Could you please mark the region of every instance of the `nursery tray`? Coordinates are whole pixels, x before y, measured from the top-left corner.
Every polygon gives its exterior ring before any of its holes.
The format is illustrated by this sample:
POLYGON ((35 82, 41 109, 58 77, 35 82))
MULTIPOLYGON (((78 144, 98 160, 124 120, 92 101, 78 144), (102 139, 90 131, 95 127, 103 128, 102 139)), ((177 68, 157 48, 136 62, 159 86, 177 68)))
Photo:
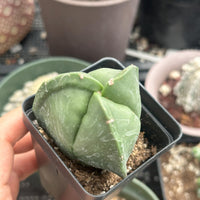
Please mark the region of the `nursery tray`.
MULTIPOLYGON (((87 192, 81 185, 75 177, 49 144, 44 138, 32 122, 35 118, 32 111, 32 107, 34 96, 32 96, 25 100, 23 104, 24 117, 24 121, 27 127, 30 131, 32 135, 33 143, 36 154, 40 168, 39 167, 39 171, 41 182, 45 189, 57 199, 90 200, 99 200, 104 199, 108 200, 110 199, 120 192, 120 190, 136 176, 136 174, 142 170, 155 160, 163 153, 172 147, 172 145, 180 139, 182 135, 181 130, 178 124, 170 114, 157 102, 156 102, 140 83, 140 91, 142 102, 141 130, 145 132, 145 136, 147 139, 150 145, 153 145, 157 147, 157 153, 142 164, 119 183, 113 187, 107 192, 102 194, 97 195, 93 195, 87 192)), ((125 68, 120 62, 113 58, 104 58, 102 59, 83 70, 84 72, 88 72, 96 69, 103 68, 108 68, 121 69, 121 70, 125 68)))

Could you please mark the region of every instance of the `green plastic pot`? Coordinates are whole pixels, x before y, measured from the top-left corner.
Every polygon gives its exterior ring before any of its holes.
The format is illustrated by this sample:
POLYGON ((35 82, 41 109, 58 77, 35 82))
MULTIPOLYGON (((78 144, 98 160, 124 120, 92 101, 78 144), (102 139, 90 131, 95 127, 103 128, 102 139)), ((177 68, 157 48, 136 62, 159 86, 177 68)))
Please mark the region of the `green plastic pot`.
POLYGON ((88 66, 90 64, 89 63, 82 60, 77 59, 68 57, 47 57, 49 58, 45 58, 41 59, 25 64, 21 67, 16 70, 15 70, 9 75, 4 78, 0 83, 0 113, 2 113, 4 105, 8 102, 9 97, 13 94, 13 92, 19 89, 23 88, 24 83, 28 81, 36 79, 37 77, 51 72, 55 72, 62 73, 72 71, 79 71, 88 66))
POLYGON ((125 186, 120 193, 119 196, 123 197, 127 200, 159 200, 159 199, 155 193, 146 185, 139 180, 137 179, 133 179, 130 183, 125 186))

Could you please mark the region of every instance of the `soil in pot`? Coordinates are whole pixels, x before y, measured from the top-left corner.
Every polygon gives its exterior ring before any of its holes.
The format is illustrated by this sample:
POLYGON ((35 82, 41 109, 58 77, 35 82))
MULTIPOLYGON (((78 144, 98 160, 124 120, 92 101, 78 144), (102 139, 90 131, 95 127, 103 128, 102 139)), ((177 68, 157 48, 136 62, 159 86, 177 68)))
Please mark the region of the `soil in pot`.
POLYGON ((161 171, 162 177, 164 184, 164 190, 166 198, 166 200, 200 200, 197 196, 197 179, 200 175, 200 163, 192 154, 192 148, 195 146, 191 144, 180 144, 175 146, 170 150, 170 151, 164 154, 160 157, 161 161, 161 171))
MULTIPOLYGON (((53 147, 56 152, 66 165, 71 171, 80 183, 90 194, 97 195, 104 193, 111 189, 111 188, 122 180, 122 178, 115 174, 111 172, 105 170, 97 169, 92 167, 86 166, 84 166, 76 161, 75 160, 71 160, 64 155, 55 144, 52 138, 51 138, 46 134, 42 128, 38 127, 43 136, 52 147, 53 147)), ((136 143, 127 163, 127 170, 129 175, 132 171, 133 171, 149 158, 156 154, 157 150, 156 146, 149 145, 148 140, 144 137, 145 133, 141 132, 136 143)), ((38 126, 36 120, 34 123, 38 126)))
MULTIPOLYGON (((177 97, 174 93, 174 89, 176 85, 180 80, 182 75, 182 70, 174 70, 172 71, 171 71, 166 79, 161 85, 159 89, 159 95, 158 97, 160 102, 170 113, 178 122, 182 124, 187 126, 192 127, 200 128, 200 113, 199 111, 195 111, 187 112, 183 109, 184 108, 176 103, 177 99, 177 97)), ((198 90, 198 88, 195 89, 198 90)))

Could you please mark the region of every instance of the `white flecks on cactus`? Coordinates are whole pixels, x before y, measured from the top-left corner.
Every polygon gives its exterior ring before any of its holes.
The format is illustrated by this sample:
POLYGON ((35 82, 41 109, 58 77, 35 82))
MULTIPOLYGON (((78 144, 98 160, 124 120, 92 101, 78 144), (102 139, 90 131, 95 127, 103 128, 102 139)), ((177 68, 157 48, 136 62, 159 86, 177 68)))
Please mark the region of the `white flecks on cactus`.
POLYGON ((114 84, 114 81, 112 77, 108 82, 108 83, 110 86, 114 84))
POLYGON ((58 75, 57 77, 46 82, 41 86, 36 94, 33 105, 33 111, 37 120, 42 128, 53 138, 55 142, 62 152, 70 158, 78 160, 85 164, 98 168, 112 171, 122 177, 127 176, 127 169, 126 164, 137 140, 140 130, 141 101, 139 89, 138 68, 134 66, 129 66, 124 71, 105 68, 93 71, 89 74, 81 72, 72 72, 58 75))
POLYGON ((178 82, 174 88, 174 91, 173 91, 177 98, 176 101, 176 103, 184 108, 185 112, 200 111, 200 57, 197 57, 193 59, 188 63, 184 64, 182 67, 182 75, 180 81, 178 82))
POLYGON ((84 78, 84 74, 80 74, 80 79, 83 79, 84 78))
POLYGON ((109 124, 115 121, 113 120, 115 119, 110 119, 105 122, 108 124, 109 124))

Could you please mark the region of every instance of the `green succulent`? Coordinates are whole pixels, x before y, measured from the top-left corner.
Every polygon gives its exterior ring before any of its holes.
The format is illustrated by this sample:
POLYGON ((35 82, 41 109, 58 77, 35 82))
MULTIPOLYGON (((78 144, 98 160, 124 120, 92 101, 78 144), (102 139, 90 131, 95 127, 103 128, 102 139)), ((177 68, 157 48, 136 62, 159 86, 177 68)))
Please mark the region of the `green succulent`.
POLYGON ((138 67, 131 65, 123 70, 119 70, 107 68, 98 69, 89 73, 79 72, 73 72, 61 74, 54 78, 42 84, 35 96, 33 107, 33 111, 36 118, 41 127, 52 137, 57 145, 63 153, 71 159, 75 159, 84 164, 98 168, 112 171, 122 177, 127 175, 126 163, 133 149, 139 134, 140 130, 141 101, 140 96, 138 76, 138 67))
POLYGON ((190 112, 194 111, 196 112, 200 112, 200 93, 199 89, 200 81, 200 57, 195 57, 194 59, 190 60, 190 62, 183 65, 182 68, 182 75, 181 79, 176 85, 174 88, 174 93, 176 96, 177 97, 176 102, 178 105, 182 106, 185 112, 190 112))

